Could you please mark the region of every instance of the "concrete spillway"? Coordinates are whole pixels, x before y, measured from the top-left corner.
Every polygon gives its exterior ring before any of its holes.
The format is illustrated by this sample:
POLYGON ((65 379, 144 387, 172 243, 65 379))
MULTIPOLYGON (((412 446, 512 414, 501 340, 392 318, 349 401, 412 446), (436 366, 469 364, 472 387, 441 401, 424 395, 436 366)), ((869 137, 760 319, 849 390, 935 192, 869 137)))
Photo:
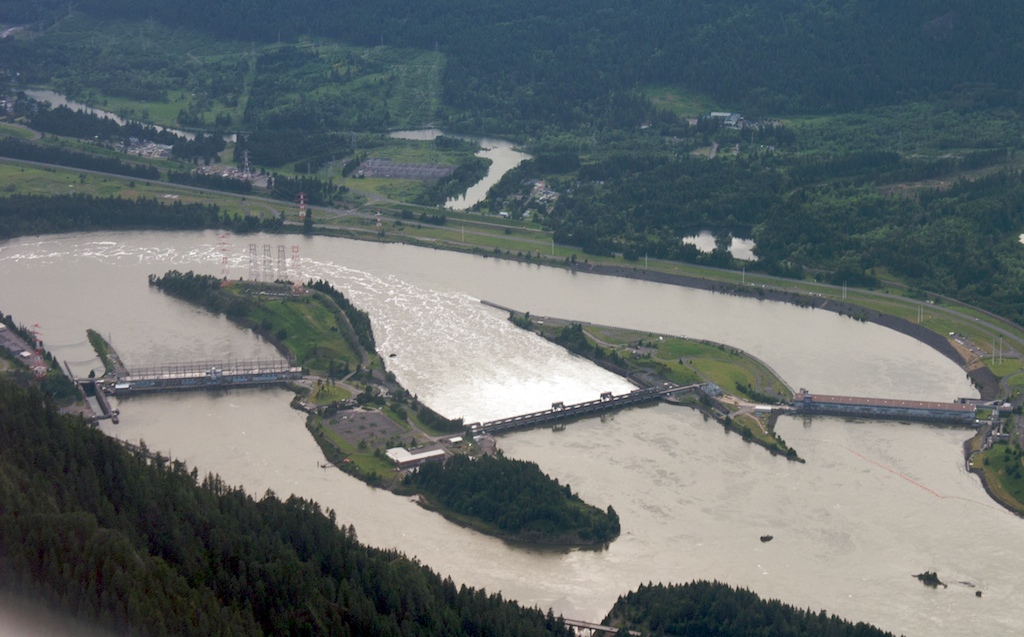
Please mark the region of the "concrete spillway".
POLYGON ((700 385, 683 386, 667 385, 666 386, 637 389, 624 394, 616 395, 605 393, 599 399, 570 405, 555 402, 550 409, 481 423, 476 423, 469 426, 471 435, 491 434, 512 429, 525 428, 572 419, 643 403, 658 400, 667 395, 695 389, 700 385))

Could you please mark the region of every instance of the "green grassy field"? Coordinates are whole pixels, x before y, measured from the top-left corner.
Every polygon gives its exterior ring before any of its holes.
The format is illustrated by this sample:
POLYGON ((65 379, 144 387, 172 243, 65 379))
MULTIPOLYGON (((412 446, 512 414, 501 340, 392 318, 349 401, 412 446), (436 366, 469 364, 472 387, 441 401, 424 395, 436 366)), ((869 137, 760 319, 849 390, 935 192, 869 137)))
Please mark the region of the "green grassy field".
POLYGON ((711 112, 721 110, 715 102, 708 96, 686 92, 676 87, 659 86, 657 87, 644 87, 643 92, 651 101, 658 108, 674 113, 678 116, 688 118, 706 115, 711 112))
POLYGON ((340 327, 335 314, 328 304, 334 305, 318 294, 308 294, 294 298, 260 298, 250 317, 257 325, 283 342, 299 364, 309 369, 312 374, 326 375, 330 369, 346 364, 352 370, 362 362, 341 333, 347 326, 340 327))
POLYGON ((32 130, 20 125, 4 122, 0 122, 0 137, 5 137, 26 140, 34 139, 37 135, 32 130))
POLYGON ((352 398, 352 392, 343 387, 332 384, 325 384, 319 383, 314 385, 306 401, 317 405, 325 405, 337 402, 345 401, 352 398))
MULTIPOLYGON (((621 356, 630 355, 631 347, 641 342, 638 352, 653 350, 649 360, 662 368, 661 372, 674 382, 681 384, 689 384, 697 382, 713 382, 732 395, 742 396, 755 401, 759 398, 750 392, 760 386, 763 392, 772 391, 787 399, 792 397, 783 380, 757 359, 739 350, 719 344, 607 327, 586 325, 583 331, 598 342, 614 346, 621 356)), ((644 365, 646 359, 640 358, 637 364, 644 365)))

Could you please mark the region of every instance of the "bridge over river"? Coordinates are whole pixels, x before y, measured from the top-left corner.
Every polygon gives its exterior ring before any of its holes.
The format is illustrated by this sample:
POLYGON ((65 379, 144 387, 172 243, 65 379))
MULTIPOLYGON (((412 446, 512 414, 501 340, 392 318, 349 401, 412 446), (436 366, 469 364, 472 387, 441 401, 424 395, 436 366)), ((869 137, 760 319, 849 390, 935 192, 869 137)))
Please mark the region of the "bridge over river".
POLYGON ((509 430, 530 427, 563 421, 618 409, 628 406, 650 402, 681 392, 692 391, 699 388, 701 384, 681 386, 669 383, 659 386, 636 389, 624 394, 614 395, 609 392, 603 393, 599 399, 568 405, 559 402, 553 403, 550 409, 469 425, 471 435, 491 434, 509 430))

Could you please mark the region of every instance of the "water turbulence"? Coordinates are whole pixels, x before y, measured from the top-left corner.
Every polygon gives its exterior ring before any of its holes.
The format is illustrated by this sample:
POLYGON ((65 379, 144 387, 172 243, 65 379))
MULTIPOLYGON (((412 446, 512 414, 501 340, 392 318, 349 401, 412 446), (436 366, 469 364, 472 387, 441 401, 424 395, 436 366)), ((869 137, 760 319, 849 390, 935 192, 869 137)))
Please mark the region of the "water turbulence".
MULTIPOLYGON (((716 579, 803 607, 874 623, 898 634, 1022 634, 1024 618, 1017 610, 1024 560, 1014 543, 1022 522, 993 505, 963 465, 962 443, 970 431, 891 423, 782 418, 778 431, 808 462, 801 465, 770 455, 689 409, 664 405, 633 409, 575 423, 558 433, 540 428, 501 437, 498 444, 509 456, 530 460, 595 505, 615 507, 624 533, 605 550, 556 552, 514 547, 451 524, 410 502, 319 466, 323 457, 283 389, 143 397, 123 401, 120 425, 103 424, 104 432, 158 449, 260 496, 267 489, 314 499, 357 528, 361 541, 398 548, 453 579, 571 617, 598 621, 619 595, 643 583, 716 579), (950 589, 928 590, 912 574, 936 570, 950 589)), ((496 418, 630 389, 626 382, 511 325, 504 312, 482 305, 477 297, 565 318, 692 334, 752 349, 788 377, 811 379, 840 394, 855 389, 871 396, 891 386, 904 395, 950 400, 966 390, 959 370, 897 335, 825 313, 620 279, 580 276, 419 249, 317 238, 303 244, 302 278, 325 278, 371 316, 379 352, 403 386, 446 416, 471 420, 496 418)), ((145 276, 173 269, 219 275, 223 268, 214 233, 143 233, 73 235, 0 244, 0 308, 23 323, 42 323, 59 359, 76 363, 89 357, 81 340, 88 326, 110 336, 125 358, 167 360, 275 355, 272 349, 244 330, 148 287, 145 276)), ((233 279, 248 268, 248 255, 236 249, 228 257, 233 279)), ((282 241, 262 236, 245 241, 282 241)))
POLYGON ((391 276, 382 277, 330 263, 305 261, 303 269, 329 281, 352 298, 353 302, 371 314, 377 349, 403 386, 444 416, 475 422, 549 408, 552 402, 573 403, 596 399, 603 392, 623 393, 634 388, 633 384, 509 323, 504 312, 486 307, 470 295, 425 289, 391 276))

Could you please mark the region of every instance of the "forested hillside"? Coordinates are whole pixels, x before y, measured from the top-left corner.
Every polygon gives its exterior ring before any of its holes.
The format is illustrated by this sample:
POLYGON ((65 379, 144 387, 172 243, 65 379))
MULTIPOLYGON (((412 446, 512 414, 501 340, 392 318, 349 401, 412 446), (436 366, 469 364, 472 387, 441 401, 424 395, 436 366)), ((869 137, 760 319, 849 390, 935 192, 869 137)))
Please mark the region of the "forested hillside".
MULTIPOLYGON (((1012 1, 920 0, 893 3, 876 0, 761 1, 727 0, 711 3, 700 0, 568 0, 564 2, 450 0, 367 2, 348 0, 241 1, 221 4, 194 0, 84 0, 73 8, 106 19, 157 20, 168 25, 198 28, 229 39, 291 42, 304 35, 340 38, 352 45, 438 49, 449 58, 444 81, 444 100, 452 118, 468 127, 491 131, 638 125, 653 114, 636 89, 645 85, 671 84, 706 94, 734 109, 767 113, 841 111, 930 97, 950 90, 975 92, 987 106, 1021 105, 1021 68, 1024 56, 1018 29, 1024 22, 1024 5, 1012 1)), ((0 21, 32 20, 40 27, 67 13, 67 2, 41 0, 37 3, 0 2, 0 21)))
POLYGON ((270 492, 258 500, 210 475, 200 480, 196 471, 164 457, 130 453, 114 440, 72 418, 62 415, 36 390, 19 387, 0 376, 0 589, 34 596, 83 619, 93 621, 122 634, 149 635, 570 635, 570 631, 550 613, 525 609, 494 594, 457 585, 393 551, 373 549, 358 543, 353 527, 338 529, 335 512, 323 512, 317 504, 294 497, 282 501, 270 492))

